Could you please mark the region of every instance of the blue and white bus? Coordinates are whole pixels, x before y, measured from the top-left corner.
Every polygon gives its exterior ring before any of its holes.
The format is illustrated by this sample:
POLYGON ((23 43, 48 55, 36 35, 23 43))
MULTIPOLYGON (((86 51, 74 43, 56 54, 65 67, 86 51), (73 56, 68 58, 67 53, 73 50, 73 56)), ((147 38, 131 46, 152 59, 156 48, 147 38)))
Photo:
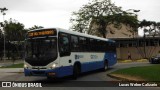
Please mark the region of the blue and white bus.
POLYGON ((117 63, 116 54, 116 50, 115 41, 98 37, 71 31, 58 28, 44 28, 42 29, 32 30, 27 33, 25 49, 26 49, 25 55, 24 70, 25 76, 47 76, 48 78, 53 77, 62 77, 72 75, 75 79, 81 73, 90 71, 100 69, 106 70, 108 67, 112 66, 117 63))

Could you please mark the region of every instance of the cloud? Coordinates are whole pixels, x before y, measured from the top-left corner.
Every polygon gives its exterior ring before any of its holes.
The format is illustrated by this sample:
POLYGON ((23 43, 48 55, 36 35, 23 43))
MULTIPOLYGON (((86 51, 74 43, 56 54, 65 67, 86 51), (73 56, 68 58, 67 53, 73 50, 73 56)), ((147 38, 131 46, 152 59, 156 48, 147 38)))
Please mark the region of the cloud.
MULTIPOLYGON (((30 27, 34 25, 40 25, 46 27, 55 26, 65 28, 69 28, 70 22, 69 24, 69 20, 71 16, 71 12, 76 11, 85 4, 91 0, 0 0, 0 7, 4 7, 8 8, 7 14, 5 17, 6 21, 7 20, 10 18, 17 20, 22 23, 27 27, 30 27)), ((136 9, 141 10, 138 14, 139 16, 137 17, 141 20, 143 19, 156 21, 160 21, 160 17, 159 19, 160 14, 159 10, 160 6, 160 0, 112 0, 112 2, 115 2, 115 5, 120 6, 125 10, 130 9, 136 9)), ((0 16, 0 21, 2 21, 1 18, 0 16)))
POLYGON ((79 8, 79 6, 83 5, 81 4, 86 4, 84 3, 88 1, 86 0, 0 0, 0 6, 3 7, 7 7, 12 13, 12 11, 15 12, 15 11, 18 12, 16 11, 25 12, 39 12, 48 11, 57 10, 70 11, 76 9, 74 8, 79 8))
POLYGON ((141 11, 136 14, 138 14, 138 18, 141 20, 145 19, 148 20, 156 21, 160 21, 160 18, 158 18, 160 15, 159 9, 160 7, 160 0, 111 0, 118 6, 122 6, 122 9, 126 10, 129 9, 134 9, 139 10, 141 11))
POLYGON ((43 5, 39 2, 35 2, 39 0, 1 0, 0 5, 1 6, 5 7, 9 9, 9 11, 13 12, 17 11, 16 12, 18 11, 25 12, 34 12, 43 11, 44 9, 43 10, 43 5))

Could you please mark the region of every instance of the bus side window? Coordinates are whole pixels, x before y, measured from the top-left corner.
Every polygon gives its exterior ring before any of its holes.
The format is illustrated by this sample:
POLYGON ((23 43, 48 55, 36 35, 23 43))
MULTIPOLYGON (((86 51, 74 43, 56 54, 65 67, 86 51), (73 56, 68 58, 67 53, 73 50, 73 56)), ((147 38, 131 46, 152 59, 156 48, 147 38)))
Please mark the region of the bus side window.
POLYGON ((74 52, 78 52, 79 50, 79 41, 77 36, 75 36, 71 35, 71 51, 74 52))
POLYGON ((59 38, 60 36, 59 41, 59 50, 61 58, 63 56, 69 56, 70 54, 70 48, 69 35, 64 33, 60 33, 59 38))
POLYGON ((79 48, 81 52, 86 52, 86 38, 84 37, 79 37, 79 47, 81 48, 79 48))
POLYGON ((90 39, 90 52, 91 52, 95 51, 94 50, 93 51, 94 47, 93 39, 90 39))

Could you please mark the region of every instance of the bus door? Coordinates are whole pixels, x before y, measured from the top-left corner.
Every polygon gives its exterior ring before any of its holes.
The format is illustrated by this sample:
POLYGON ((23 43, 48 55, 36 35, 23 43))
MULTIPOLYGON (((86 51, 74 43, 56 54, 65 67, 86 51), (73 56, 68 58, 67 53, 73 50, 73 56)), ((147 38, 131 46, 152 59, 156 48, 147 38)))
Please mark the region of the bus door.
POLYGON ((59 61, 60 65, 61 69, 60 67, 61 70, 60 70, 62 73, 62 75, 71 75, 72 73, 72 63, 70 55, 71 55, 70 48, 70 39, 69 34, 63 33, 59 33, 59 57, 60 55, 59 61))

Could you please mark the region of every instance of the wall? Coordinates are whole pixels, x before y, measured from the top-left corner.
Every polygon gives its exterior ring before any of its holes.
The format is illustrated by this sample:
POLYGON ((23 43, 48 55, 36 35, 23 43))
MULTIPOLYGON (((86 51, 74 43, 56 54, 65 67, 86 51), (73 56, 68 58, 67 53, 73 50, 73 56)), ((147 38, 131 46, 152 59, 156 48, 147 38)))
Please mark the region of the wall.
MULTIPOLYGON (((128 50, 130 52, 133 60, 140 59, 144 58, 145 57, 144 48, 145 47, 136 47, 138 48, 134 47, 121 47, 116 49, 117 51, 117 59, 121 59, 119 60, 123 59, 121 60, 128 59, 128 50)), ((158 54, 160 50, 160 46, 146 46, 145 50, 146 54, 146 58, 149 58, 158 54)))

